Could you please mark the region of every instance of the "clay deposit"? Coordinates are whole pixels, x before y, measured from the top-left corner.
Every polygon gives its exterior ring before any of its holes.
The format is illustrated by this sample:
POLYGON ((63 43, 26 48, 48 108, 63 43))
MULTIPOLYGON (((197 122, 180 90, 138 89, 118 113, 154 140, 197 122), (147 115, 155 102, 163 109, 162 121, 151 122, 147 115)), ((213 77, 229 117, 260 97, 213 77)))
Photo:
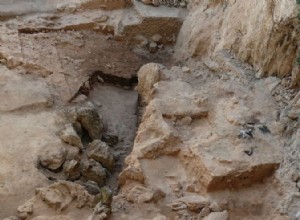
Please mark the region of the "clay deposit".
POLYGON ((300 114, 299 65, 300 24, 299 19, 300 7, 297 0, 235 1, 207 0, 184 1, 154 0, 150 1, 126 0, 92 0, 36 1, 0 0, 0 207, 0 219, 7 220, 238 220, 300 220, 300 187, 299 118, 300 114))

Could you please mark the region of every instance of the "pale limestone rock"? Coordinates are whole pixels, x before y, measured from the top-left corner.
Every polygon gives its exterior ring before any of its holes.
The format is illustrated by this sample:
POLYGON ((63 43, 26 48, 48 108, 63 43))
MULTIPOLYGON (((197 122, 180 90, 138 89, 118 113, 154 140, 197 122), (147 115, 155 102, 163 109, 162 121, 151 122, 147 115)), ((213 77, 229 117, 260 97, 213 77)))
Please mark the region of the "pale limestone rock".
POLYGON ((167 220, 167 217, 163 215, 159 214, 157 216, 152 219, 153 220, 167 220))
POLYGON ((30 200, 28 201, 24 204, 18 207, 17 211, 18 211, 19 218, 21 219, 25 219, 29 217, 29 216, 33 214, 33 200, 30 200))
POLYGON ((43 166, 51 170, 56 170, 61 167, 64 162, 66 157, 66 153, 65 148, 58 143, 46 144, 39 154, 39 160, 42 166, 43 166))
POLYGON ((65 126, 65 130, 62 131, 61 139, 66 143, 76 147, 81 148, 83 147, 83 145, 81 141, 81 139, 76 132, 72 124, 66 124, 65 126))
POLYGON ((228 212, 226 211, 222 211, 224 212, 213 212, 209 214, 209 215, 204 218, 204 220, 228 220, 228 212))
POLYGON ((159 189, 149 189, 142 186, 137 185, 136 187, 135 185, 132 189, 127 192, 126 197, 128 201, 135 203, 145 203, 156 202, 160 200, 165 197, 166 194, 162 191, 159 189))

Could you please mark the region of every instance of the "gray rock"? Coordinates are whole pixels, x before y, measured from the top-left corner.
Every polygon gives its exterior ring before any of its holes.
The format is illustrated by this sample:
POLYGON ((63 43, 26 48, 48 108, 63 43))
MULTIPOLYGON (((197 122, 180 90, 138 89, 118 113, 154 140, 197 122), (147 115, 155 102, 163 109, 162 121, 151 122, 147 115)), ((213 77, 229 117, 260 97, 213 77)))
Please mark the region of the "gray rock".
POLYGON ((76 160, 69 160, 71 161, 66 161, 63 166, 63 169, 67 179, 70 180, 75 180, 79 178, 81 173, 80 170, 80 163, 76 160))
POLYGON ((102 138, 101 140, 106 143, 111 147, 117 144, 119 140, 118 141, 118 136, 110 134, 103 134, 102 138))
POLYGON ((95 107, 90 103, 88 105, 83 107, 79 107, 77 110, 77 119, 81 124, 83 128, 87 131, 91 139, 95 140, 96 139, 101 139, 102 134, 104 126, 103 127, 103 123, 95 107))
POLYGON ((94 195, 98 195, 100 193, 100 189, 95 181, 88 180, 90 181, 84 182, 78 181, 77 183, 85 187, 85 189, 89 194, 94 195))
POLYGON ((102 166, 110 170, 113 170, 115 163, 114 159, 107 144, 103 142, 100 140, 95 140, 87 146, 87 154, 89 158, 93 159, 98 162, 101 163, 102 166))
POLYGON ((65 147, 58 146, 54 146, 48 145, 40 152, 39 157, 40 164, 44 167, 51 170, 56 170, 60 168, 64 162, 66 157, 66 152, 64 148, 65 147))
POLYGON ((83 176, 84 177, 88 180, 90 180, 94 181, 100 186, 101 186, 105 183, 106 177, 106 172, 104 168, 99 163, 92 159, 88 160, 86 160, 81 163, 81 172, 83 176))
POLYGON ((61 137, 62 141, 73 146, 81 148, 83 147, 83 145, 80 138, 76 132, 72 124, 67 124, 65 125, 65 129, 62 133, 61 137))
POLYGON ((209 215, 211 211, 210 212, 210 208, 206 206, 207 207, 202 208, 202 209, 199 214, 198 217, 200 217, 200 219, 201 219, 209 215))

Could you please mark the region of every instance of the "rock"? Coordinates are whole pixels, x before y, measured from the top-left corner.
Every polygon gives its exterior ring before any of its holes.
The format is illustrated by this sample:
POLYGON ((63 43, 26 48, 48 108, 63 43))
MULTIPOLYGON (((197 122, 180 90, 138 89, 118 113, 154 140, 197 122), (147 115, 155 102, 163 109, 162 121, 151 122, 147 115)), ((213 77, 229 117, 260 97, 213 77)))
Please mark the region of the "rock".
POLYGON ((210 202, 207 198, 200 196, 186 196, 181 198, 177 200, 176 199, 176 203, 180 203, 185 204, 188 209, 193 212, 198 212, 204 208, 205 207, 209 207, 210 203, 210 202))
POLYGON ((32 219, 33 220, 74 220, 74 219, 67 215, 56 215, 54 216, 38 216, 32 219))
POLYGON ((92 215, 87 219, 90 220, 104 220, 109 219, 109 216, 111 212, 111 208, 108 206, 99 202, 94 209, 94 211, 92 215))
POLYGON ((212 203, 211 203, 209 207, 212 212, 222 212, 223 210, 224 209, 215 202, 214 202, 212 203))
POLYGON ((150 100, 152 95, 153 85, 159 81, 160 79, 160 70, 161 68, 159 64, 151 63, 150 63, 141 67, 137 74, 138 76, 138 83, 139 81, 137 88, 138 91, 141 96, 142 100, 144 103, 148 103, 150 100))
POLYGON ((191 72, 190 68, 189 68, 185 66, 183 68, 182 66, 182 71, 185 73, 190 73, 191 72))
POLYGON ((102 139, 100 139, 111 147, 117 144, 118 142, 118 136, 110 134, 103 134, 102 137, 102 139))
POLYGON ((149 47, 149 52, 154 53, 157 51, 158 47, 157 43, 153 42, 150 42, 149 47))
POLYGON ((69 160, 71 161, 66 161, 63 166, 63 170, 65 174, 67 179, 70 180, 74 180, 79 179, 81 173, 80 170, 80 163, 76 160, 69 160))
POLYGON ((87 96, 82 94, 78 95, 73 101, 72 99, 72 103, 76 103, 85 102, 87 100, 87 96))
POLYGON ((207 217, 204 218, 204 220, 227 220, 228 218, 228 212, 226 211, 222 211, 224 212, 214 212, 210 213, 207 217))
MULTIPOLYGON (((48 208, 53 210, 60 211, 64 210, 71 205, 79 208, 90 207, 93 203, 93 196, 87 193, 84 189, 84 187, 74 183, 66 181, 60 181, 49 186, 44 188, 40 188, 36 189, 36 194, 33 199, 28 201, 33 201, 34 205, 33 204, 34 209, 39 209, 41 204, 46 204, 48 208)), ((45 207, 42 207, 44 213, 46 211, 45 207)))
POLYGON ((153 42, 157 43, 161 43, 162 37, 160 34, 156 34, 154 35, 153 35, 151 39, 153 40, 153 42))
POLYGON ((101 139, 103 128, 104 128, 103 123, 95 107, 90 103, 89 104, 83 107, 81 107, 77 108, 77 119, 81 124, 83 128, 87 131, 91 139, 95 140, 96 139, 101 139))
POLYGON ((187 205, 182 202, 178 201, 175 201, 177 202, 173 202, 171 205, 171 209, 174 211, 177 211, 187 209, 187 205))
POLYGON ((39 160, 41 165, 48 169, 52 170, 56 170, 60 168, 64 162, 65 161, 66 153, 65 148, 61 146, 57 146, 53 145, 54 146, 48 145, 46 145, 42 150, 39 155, 39 160))
POLYGON ((211 211, 209 207, 205 206, 207 207, 202 208, 202 209, 199 214, 198 217, 200 217, 200 219, 202 219, 210 214, 211 211))
POLYGON ((94 195, 98 195, 100 193, 100 189, 95 181, 88 180, 87 182, 76 181, 76 183, 80 184, 80 185, 84 186, 85 189, 89 194, 94 195))
POLYGON ((16 216, 12 216, 8 217, 3 219, 4 220, 20 220, 20 218, 16 216))
POLYGON ((28 201, 23 205, 19 206, 17 209, 18 214, 20 219, 25 219, 29 217, 29 216, 33 214, 33 202, 34 201, 30 200, 28 201))
POLYGON ((74 160, 79 161, 81 157, 80 153, 80 149, 78 148, 73 147, 69 146, 67 147, 66 148, 66 160, 74 160))
POLYGON ((108 206, 109 207, 111 206, 112 200, 112 192, 110 188, 106 187, 102 187, 99 194, 95 197, 95 202, 97 205, 100 201, 103 204, 108 206))
POLYGON ((157 216, 152 219, 153 220, 167 220, 167 217, 163 215, 159 214, 157 216))
POLYGON ((129 166, 123 170, 120 174, 118 179, 119 185, 121 185, 122 186, 126 184, 126 182, 131 180, 136 181, 142 183, 144 183, 145 179, 144 175, 140 167, 137 167, 129 166))
POLYGON ((143 48, 147 46, 149 42, 147 38, 141 35, 137 35, 135 38, 135 40, 136 40, 138 45, 141 47, 143 47, 143 48))
POLYGON ((134 187, 127 193, 126 197, 128 201, 136 203, 143 203, 156 202, 160 200, 165 197, 166 194, 161 190, 159 189, 149 189, 138 185, 134 187))
POLYGON ((81 139, 76 132, 72 124, 67 124, 65 125, 65 129, 62 133, 61 137, 62 141, 66 143, 76 147, 81 148, 83 147, 83 145, 81 141, 81 139))
POLYGON ((101 165, 111 171, 114 167, 115 166, 115 162, 113 157, 107 144, 106 143, 99 140, 95 140, 87 146, 87 157, 93 159, 98 162, 102 164, 101 165))
POLYGON ((288 112, 287 116, 292 120, 297 120, 299 116, 298 112, 292 110, 288 112))
POLYGON ((84 177, 88 180, 90 180, 94 181, 100 186, 101 186, 105 183, 106 177, 106 172, 104 168, 99 163, 92 159, 84 161, 83 161, 81 165, 81 172, 83 176, 84 177))

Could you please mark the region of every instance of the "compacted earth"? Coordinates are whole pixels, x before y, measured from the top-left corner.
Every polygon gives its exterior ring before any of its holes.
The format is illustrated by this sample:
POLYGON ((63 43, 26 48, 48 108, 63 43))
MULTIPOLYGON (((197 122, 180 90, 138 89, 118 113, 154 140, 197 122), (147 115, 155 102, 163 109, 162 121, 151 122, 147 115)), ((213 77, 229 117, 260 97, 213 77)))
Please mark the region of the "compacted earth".
POLYGON ((299 123, 300 117, 299 66, 297 55, 300 51, 300 27, 297 15, 299 8, 296 1, 286 0, 276 1, 268 0, 259 2, 238 0, 233 1, 137 0, 70 0, 58 1, 36 0, 0 0, 0 220, 182 220, 300 220, 300 136, 299 123))

